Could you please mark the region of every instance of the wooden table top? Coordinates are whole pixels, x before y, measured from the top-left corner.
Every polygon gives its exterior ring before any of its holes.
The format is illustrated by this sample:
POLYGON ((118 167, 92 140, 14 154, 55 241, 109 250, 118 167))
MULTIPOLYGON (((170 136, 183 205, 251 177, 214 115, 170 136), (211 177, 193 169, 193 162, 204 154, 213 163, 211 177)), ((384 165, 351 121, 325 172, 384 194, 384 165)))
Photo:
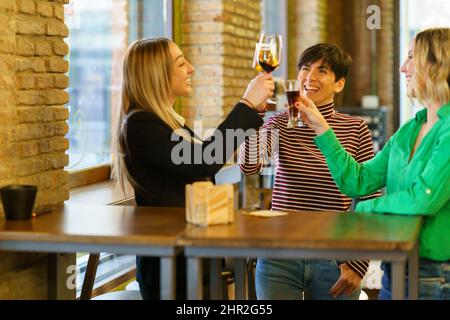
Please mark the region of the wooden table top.
POLYGON ((123 244, 143 244, 167 246, 175 245, 178 235, 186 229, 185 212, 184 208, 168 208, 120 206, 74 205, 59 206, 51 212, 41 215, 30 220, 8 221, 0 218, 0 241, 5 240, 80 243, 93 244, 108 244, 113 242, 123 244))
POLYGON ((181 235, 178 242, 181 245, 199 247, 206 247, 210 246, 228 248, 250 247, 255 248, 275 248, 326 249, 393 250, 408 251, 412 249, 419 233, 422 221, 421 217, 410 217, 395 215, 365 214, 347 213, 302 211, 290 212, 285 216, 264 218, 247 215, 240 211, 235 214, 235 220, 233 224, 191 228, 181 235))
POLYGON ((207 247, 211 246, 228 248, 234 247, 326 249, 396 250, 407 251, 412 249, 421 227, 422 218, 409 216, 324 212, 302 211, 290 212, 286 216, 263 218, 246 215, 244 211, 235 212, 235 220, 233 224, 204 227, 185 223, 185 208, 79 205, 65 205, 57 208, 51 212, 29 220, 13 221, 0 220, 0 240, 79 243, 86 244, 107 244, 114 243, 126 245, 146 245, 207 247))

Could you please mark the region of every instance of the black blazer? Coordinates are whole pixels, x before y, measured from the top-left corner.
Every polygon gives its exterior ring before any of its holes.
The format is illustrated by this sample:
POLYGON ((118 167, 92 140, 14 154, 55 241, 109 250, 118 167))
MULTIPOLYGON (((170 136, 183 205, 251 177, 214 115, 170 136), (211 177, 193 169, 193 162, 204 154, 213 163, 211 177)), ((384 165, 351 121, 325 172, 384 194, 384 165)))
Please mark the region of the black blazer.
MULTIPOLYGON (((180 136, 174 136, 179 138, 172 142, 173 130, 154 114, 145 111, 133 112, 126 118, 125 140, 127 147, 125 160, 128 171, 141 188, 134 188, 137 206, 162 206, 185 207, 185 185, 200 180, 213 180, 215 175, 243 141, 243 139, 234 139, 234 147, 227 150, 226 145, 233 142, 226 140, 226 129, 258 129, 263 123, 261 116, 255 111, 244 104, 238 103, 216 130, 211 139, 195 147, 200 147, 202 152, 222 135, 224 141, 221 160, 216 163, 207 164, 201 158, 196 164, 193 151, 194 143, 184 140, 185 147, 189 147, 191 152, 189 164, 176 164, 171 160, 172 151, 180 146, 180 136)), ((152 257, 140 257, 136 258, 137 272, 137 279, 140 284, 141 292, 146 299, 159 299, 159 259, 152 257)), ((185 291, 186 276, 185 271, 185 262, 181 254, 177 259, 177 298, 181 299, 186 298, 185 291)), ((195 136, 192 130, 185 127, 191 136, 195 136)))
MULTIPOLYGON (((218 139, 218 135, 222 135, 224 141, 222 155, 217 163, 206 164, 204 159, 194 159, 194 143, 189 142, 176 135, 176 141, 171 141, 173 130, 154 114, 144 111, 134 112, 126 119, 125 140, 128 148, 125 158, 126 165, 130 174, 142 188, 135 188, 136 203, 140 206, 164 206, 185 207, 185 185, 200 180, 213 180, 215 175, 243 141, 242 139, 231 141, 226 141, 226 129, 258 129, 263 123, 261 116, 255 111, 242 103, 238 103, 223 122, 218 127, 212 137, 201 145, 197 144, 196 148, 203 152, 207 148, 218 139), (177 155, 182 155, 184 159, 190 159, 187 164, 175 164, 172 160, 172 151, 177 155), (191 150, 190 154, 179 153, 181 139, 183 146, 191 150), (225 148, 229 143, 234 143, 233 148, 225 148)), ((185 127, 191 136, 195 135, 189 128, 185 127)))

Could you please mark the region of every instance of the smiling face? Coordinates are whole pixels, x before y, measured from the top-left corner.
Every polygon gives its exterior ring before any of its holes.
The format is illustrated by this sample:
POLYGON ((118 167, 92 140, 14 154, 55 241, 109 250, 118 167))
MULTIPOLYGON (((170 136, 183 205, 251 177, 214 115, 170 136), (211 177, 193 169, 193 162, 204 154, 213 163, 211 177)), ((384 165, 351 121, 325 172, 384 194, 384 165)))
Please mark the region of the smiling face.
POLYGON ((415 72, 415 70, 413 58, 413 54, 415 45, 415 41, 413 40, 410 45, 407 58, 402 65, 400 69, 400 73, 404 73, 406 81, 408 92, 411 92, 411 87, 410 89, 412 77, 414 76, 415 72))
POLYGON ((190 94, 192 90, 191 87, 191 77, 195 70, 191 64, 185 59, 180 49, 173 41, 170 45, 170 51, 174 65, 173 69, 173 73, 172 77, 171 86, 174 97, 179 96, 185 96, 190 94))
POLYGON ((327 64, 323 64, 323 58, 314 62, 301 65, 297 77, 301 85, 301 92, 314 102, 318 107, 332 102, 335 95, 343 90, 345 83, 345 78, 342 78, 336 81, 336 77, 335 74, 327 64))

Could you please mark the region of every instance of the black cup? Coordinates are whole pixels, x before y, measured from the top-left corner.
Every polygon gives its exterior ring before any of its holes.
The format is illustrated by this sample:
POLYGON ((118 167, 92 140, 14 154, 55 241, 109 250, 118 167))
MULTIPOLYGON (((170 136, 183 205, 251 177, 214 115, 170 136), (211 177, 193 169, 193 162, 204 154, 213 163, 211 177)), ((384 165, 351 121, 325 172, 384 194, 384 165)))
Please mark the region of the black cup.
POLYGON ((9 185, 0 189, 0 193, 3 205, 6 220, 18 220, 29 219, 31 218, 37 191, 37 186, 31 185, 9 185))

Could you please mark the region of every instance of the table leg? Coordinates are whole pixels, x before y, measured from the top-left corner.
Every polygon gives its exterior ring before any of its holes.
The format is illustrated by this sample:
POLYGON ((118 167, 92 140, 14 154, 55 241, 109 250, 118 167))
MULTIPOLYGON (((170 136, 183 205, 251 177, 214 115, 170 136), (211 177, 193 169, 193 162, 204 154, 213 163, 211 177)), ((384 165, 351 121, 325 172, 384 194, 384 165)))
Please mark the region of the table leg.
POLYGON ((160 295, 162 300, 176 300, 176 260, 174 256, 170 257, 160 257, 160 288, 161 292, 160 295))
POLYGON ((418 300, 419 294, 419 267, 418 248, 418 244, 417 241, 409 257, 408 264, 408 282, 409 286, 408 289, 409 299, 412 300, 418 300))
POLYGON ((246 198, 246 193, 247 195, 246 189, 247 191, 246 181, 247 179, 245 174, 241 172, 241 181, 239 186, 240 190, 239 189, 240 195, 240 202, 239 207, 242 208, 246 208, 247 203, 246 198))
POLYGON ((246 265, 247 259, 243 258, 236 258, 235 261, 235 296, 237 300, 246 300, 247 298, 247 290, 246 269, 246 265))
POLYGON ((403 261, 394 261, 391 263, 392 267, 391 281, 392 293, 392 299, 395 300, 402 300, 404 299, 405 287, 405 262, 403 261))
POLYGON ((76 254, 60 254, 53 253, 48 255, 48 300, 76 300, 76 254))
POLYGON ((187 300, 201 300, 203 297, 203 283, 202 278, 203 270, 202 259, 195 257, 188 257, 187 260, 188 277, 187 280, 187 300))
POLYGON ((215 258, 211 258, 210 261, 210 299, 213 300, 219 300, 223 299, 222 296, 222 290, 221 271, 222 267, 221 266, 221 259, 215 258))
POLYGON ((251 258, 249 258, 248 263, 247 273, 247 277, 248 281, 247 280, 248 285, 247 289, 248 295, 248 299, 251 300, 257 300, 255 286, 255 277, 253 264, 255 260, 251 258))

